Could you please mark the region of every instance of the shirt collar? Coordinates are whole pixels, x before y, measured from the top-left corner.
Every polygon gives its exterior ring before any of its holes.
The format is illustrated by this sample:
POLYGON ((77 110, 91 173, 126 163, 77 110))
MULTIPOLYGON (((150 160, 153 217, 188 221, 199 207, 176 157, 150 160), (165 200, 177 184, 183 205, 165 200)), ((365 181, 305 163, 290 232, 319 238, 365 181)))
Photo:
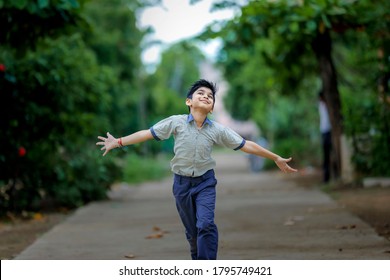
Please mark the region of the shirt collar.
MULTIPOLYGON (((190 113, 187 118, 187 123, 189 123, 193 121, 194 119, 193 115, 190 113)), ((206 117, 205 121, 204 121, 203 125, 206 124, 212 125, 212 121, 206 117)))

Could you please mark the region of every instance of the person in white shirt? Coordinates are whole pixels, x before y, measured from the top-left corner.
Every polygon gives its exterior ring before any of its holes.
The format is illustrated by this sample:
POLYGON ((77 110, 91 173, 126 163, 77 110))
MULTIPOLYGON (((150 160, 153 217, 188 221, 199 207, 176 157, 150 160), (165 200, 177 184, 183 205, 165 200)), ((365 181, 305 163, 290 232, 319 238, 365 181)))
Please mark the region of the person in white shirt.
POLYGON ((322 90, 319 94, 319 102, 318 106, 320 119, 320 130, 322 137, 323 160, 323 180, 325 183, 329 182, 331 174, 331 158, 332 142, 331 129, 332 129, 330 121, 326 103, 323 94, 322 90))

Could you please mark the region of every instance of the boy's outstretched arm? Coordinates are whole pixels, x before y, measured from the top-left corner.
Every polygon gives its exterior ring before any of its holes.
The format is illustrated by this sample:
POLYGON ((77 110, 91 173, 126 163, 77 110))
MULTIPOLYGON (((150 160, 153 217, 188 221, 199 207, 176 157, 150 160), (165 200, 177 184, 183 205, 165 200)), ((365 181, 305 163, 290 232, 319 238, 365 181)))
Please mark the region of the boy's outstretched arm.
POLYGON ((297 172, 297 169, 291 168, 287 163, 293 159, 291 157, 287 159, 283 158, 264 148, 252 141, 251 141, 246 140, 245 144, 241 149, 242 151, 247 153, 252 154, 266 158, 273 160, 275 163, 279 168, 281 170, 286 173, 297 172))
POLYGON ((96 145, 100 145, 104 146, 100 149, 105 151, 102 156, 104 156, 111 150, 118 147, 144 142, 148 140, 153 139, 153 136, 150 130, 142 130, 140 131, 139 131, 124 137, 118 138, 113 137, 108 131, 107 134, 107 138, 98 135, 98 139, 102 140, 101 142, 97 142, 96 145))

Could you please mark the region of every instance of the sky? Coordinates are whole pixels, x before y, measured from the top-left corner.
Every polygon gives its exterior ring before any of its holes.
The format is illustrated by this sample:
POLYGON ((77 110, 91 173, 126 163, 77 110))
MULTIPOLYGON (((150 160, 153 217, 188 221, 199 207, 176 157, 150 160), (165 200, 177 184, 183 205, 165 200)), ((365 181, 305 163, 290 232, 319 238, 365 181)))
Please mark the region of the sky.
MULTIPOLYGON (((153 65, 159 62, 161 51, 170 44, 177 42, 184 39, 192 37, 202 32, 206 26, 216 20, 231 19, 234 15, 234 10, 228 9, 214 12, 210 12, 213 0, 204 0, 192 5, 189 4, 190 0, 163 0, 162 6, 149 8, 145 9, 140 15, 138 19, 138 26, 143 29, 151 25, 155 31, 150 39, 160 40, 163 44, 160 46, 154 46, 147 49, 143 52, 142 57, 143 62, 150 65, 153 65)), ((213 39, 206 42, 199 46, 208 58, 213 59, 221 43, 219 39, 213 39)))

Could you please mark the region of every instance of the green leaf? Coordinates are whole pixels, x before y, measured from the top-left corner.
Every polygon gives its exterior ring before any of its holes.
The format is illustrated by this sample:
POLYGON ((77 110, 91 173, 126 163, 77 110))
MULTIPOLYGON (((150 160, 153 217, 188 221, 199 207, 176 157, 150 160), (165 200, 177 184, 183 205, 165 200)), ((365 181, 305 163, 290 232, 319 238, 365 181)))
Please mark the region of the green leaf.
POLYGON ((15 0, 13 1, 14 7, 16 7, 17 9, 21 9, 25 8, 28 2, 28 0, 15 0))
POLYGON ((41 86, 42 85, 45 83, 44 79, 44 75, 43 77, 42 73, 35 73, 34 76, 41 86))
POLYGON ((345 8, 339 7, 333 7, 329 10, 328 14, 331 15, 335 16, 336 15, 342 15, 347 13, 347 10, 345 8))
POLYGON ((299 31, 299 24, 296 22, 292 22, 289 26, 290 31, 294 33, 299 31))
POLYGON ((76 0, 69 0, 70 4, 72 8, 79 8, 80 6, 78 1, 76 0))
POLYGON ((37 14, 39 13, 39 9, 40 9, 37 4, 38 3, 35 3, 31 1, 30 1, 27 6, 26 8, 29 13, 33 14, 37 14))
POLYGON ((331 27, 331 24, 327 16, 323 14, 324 15, 321 15, 323 21, 326 27, 329 28, 331 27))
POLYGON ((307 27, 309 31, 314 32, 312 31, 316 31, 317 27, 317 25, 315 21, 313 20, 311 20, 306 23, 306 27, 307 27))
POLYGON ((38 0, 38 4, 39 8, 43 9, 44 8, 48 7, 49 5, 49 0, 38 0))
POLYGON ((13 83, 13 84, 17 82, 17 80, 15 76, 13 75, 11 75, 7 73, 5 75, 5 79, 11 83, 13 83))

